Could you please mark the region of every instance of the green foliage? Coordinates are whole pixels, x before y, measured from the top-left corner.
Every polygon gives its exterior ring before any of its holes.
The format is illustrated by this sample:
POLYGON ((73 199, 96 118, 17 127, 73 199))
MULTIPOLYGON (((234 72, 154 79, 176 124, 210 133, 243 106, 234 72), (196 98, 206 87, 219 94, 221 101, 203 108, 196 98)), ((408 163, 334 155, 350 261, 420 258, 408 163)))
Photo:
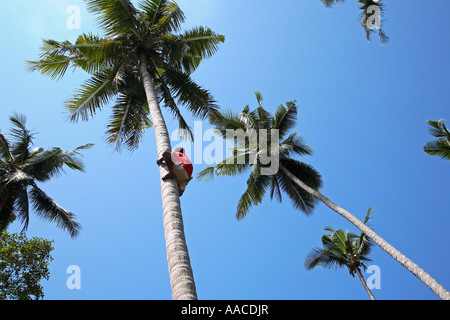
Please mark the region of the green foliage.
POLYGON ((263 99, 261 92, 255 91, 258 107, 252 112, 247 104, 239 115, 228 110, 222 111, 214 119, 210 119, 215 128, 217 133, 225 139, 232 139, 234 147, 231 151, 232 155, 215 166, 206 168, 197 175, 198 180, 211 181, 215 176, 232 176, 239 175, 251 170, 247 183, 247 188, 239 201, 236 214, 237 219, 243 219, 253 205, 261 204, 265 195, 269 192, 271 200, 275 197, 278 201, 282 202, 282 190, 290 199, 294 207, 306 214, 312 214, 317 200, 295 183, 281 170, 272 175, 261 175, 261 169, 271 166, 260 159, 265 154, 270 157, 276 157, 285 168, 312 188, 318 190, 322 185, 322 180, 319 172, 309 165, 291 158, 296 155, 301 156, 313 154, 310 146, 306 144, 297 132, 288 133, 295 127, 298 109, 295 101, 288 102, 284 105, 278 106, 274 115, 271 114, 262 107, 263 99), (229 130, 236 132, 241 132, 245 135, 253 132, 256 136, 256 146, 248 139, 235 139, 234 135, 227 135, 229 130), (275 145, 272 141, 271 133, 277 131, 279 135, 279 143, 275 145), (267 132, 267 144, 261 136, 261 132, 267 132))
POLYGON ((434 141, 427 143, 424 148, 425 152, 432 156, 438 156, 446 160, 450 160, 450 133, 445 124, 443 119, 436 121, 426 121, 429 125, 429 131, 432 136, 439 139, 434 141))
MULTIPOLYGON (((371 28, 368 26, 371 19, 376 19, 374 18, 380 19, 380 29, 379 27, 378 32, 380 39, 380 43, 388 43, 389 38, 384 32, 382 28, 382 22, 384 9, 384 5, 381 2, 381 0, 377 1, 371 0, 357 0, 360 4, 361 14, 360 18, 361 22, 361 27, 363 27, 366 34, 366 38, 369 42, 371 39, 371 35, 374 31, 375 33, 374 28, 371 28), (380 17, 375 17, 376 12, 371 12, 370 7, 376 6, 379 10, 380 17)), ((321 2, 325 4, 326 7, 331 8, 338 3, 342 3, 346 0, 321 0, 321 2)))
MULTIPOLYGON (((373 243, 363 232, 359 235, 351 233, 342 229, 335 230, 331 227, 328 227, 323 230, 331 232, 322 236, 322 247, 314 248, 307 256, 304 263, 306 269, 311 270, 319 266, 326 268, 332 268, 347 267, 349 271, 350 275, 354 276, 356 269, 361 267, 366 268, 363 262, 370 261, 369 256, 373 243)), ((371 218, 373 212, 373 208, 369 208, 364 223, 367 225, 371 218)))
POLYGON ((35 134, 26 129, 26 117, 16 113, 9 118, 12 124, 10 132, 10 140, 0 132, 0 232, 6 229, 17 217, 24 226, 24 231, 28 228, 30 216, 29 202, 37 214, 43 219, 55 223, 61 228, 69 232, 72 237, 76 236, 81 228, 74 214, 62 208, 50 197, 38 187, 37 182, 45 182, 56 176, 60 175, 65 167, 84 172, 84 163, 79 159, 80 151, 91 148, 93 144, 87 144, 66 152, 59 148, 54 148, 47 150, 40 148, 31 149, 35 134))
POLYGON ((203 61, 213 55, 225 38, 206 27, 197 27, 181 32, 180 28, 185 18, 183 13, 175 2, 164 0, 142 0, 136 8, 130 0, 86 0, 88 10, 96 16, 96 21, 104 33, 103 37, 87 34, 80 35, 74 45, 68 41, 44 40, 39 61, 28 62, 30 71, 37 71, 54 79, 62 78, 69 68, 80 68, 92 75, 65 105, 70 112, 72 121, 86 121, 104 107, 113 102, 111 118, 107 127, 107 142, 120 150, 124 145, 130 150, 136 149, 141 141, 145 130, 151 127, 147 98, 143 87, 139 70, 142 55, 146 56, 147 67, 153 80, 158 98, 176 119, 186 138, 193 139, 192 131, 183 117, 178 104, 184 105, 196 118, 203 119, 216 116, 218 108, 210 93, 195 83, 190 76, 203 61))
POLYGON ((50 273, 48 268, 50 263, 53 259, 51 255, 53 241, 35 237, 29 240, 24 234, 9 234, 3 231, 0 235, 0 300, 36 300, 43 299, 44 295, 43 288, 41 284, 42 279, 49 280, 50 273))

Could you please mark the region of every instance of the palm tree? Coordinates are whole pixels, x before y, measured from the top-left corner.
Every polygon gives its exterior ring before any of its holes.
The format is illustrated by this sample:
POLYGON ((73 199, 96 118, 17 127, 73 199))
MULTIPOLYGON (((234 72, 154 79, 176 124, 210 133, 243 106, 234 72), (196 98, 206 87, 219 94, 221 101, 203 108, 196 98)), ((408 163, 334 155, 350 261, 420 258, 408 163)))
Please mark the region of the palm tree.
MULTIPOLYGON (((301 168, 307 165, 290 158, 291 154, 305 155, 313 153, 310 147, 304 144, 299 135, 295 132, 288 135, 288 131, 294 128, 297 115, 297 109, 295 101, 286 103, 286 107, 282 105, 279 106, 274 116, 263 109, 261 93, 256 91, 259 107, 250 113, 248 105, 238 116, 229 111, 222 111, 220 116, 216 117, 212 122, 219 134, 226 139, 235 140, 235 136, 229 133, 238 130, 255 133, 257 137, 252 139, 262 145, 255 146, 248 142, 235 143, 232 156, 213 167, 208 167, 197 175, 198 179, 208 181, 215 176, 232 176, 244 173, 251 167, 251 173, 247 183, 247 189, 239 201, 236 215, 238 219, 242 219, 247 213, 252 204, 257 205, 261 203, 264 196, 268 189, 280 199, 280 187, 289 194, 294 193, 299 201, 297 207, 307 212, 312 209, 311 205, 314 201, 319 200, 354 225, 370 239, 421 280, 442 299, 450 299, 450 293, 439 283, 421 268, 405 256, 352 214, 334 203, 318 191, 321 185, 318 180, 319 174, 315 171, 313 180, 309 174, 301 175, 301 168), (271 132, 279 133, 280 142, 273 139, 273 143, 269 141, 273 163, 279 160, 279 171, 261 174, 263 169, 267 169, 267 160, 265 155, 268 153, 267 140, 268 133, 261 137, 261 132, 253 128, 265 128, 271 132), (295 191, 289 186, 296 185, 295 191), (287 184, 287 179, 291 181, 287 184)), ((312 174, 312 167, 307 171, 312 174)))
POLYGON ((76 220, 76 216, 59 205, 38 186, 37 182, 45 182, 62 173, 64 165, 74 170, 84 171, 84 166, 78 157, 81 150, 90 148, 93 144, 87 144, 65 153, 61 148, 54 148, 47 150, 40 148, 29 149, 33 142, 34 134, 26 128, 26 117, 16 113, 9 118, 13 126, 10 141, 0 132, 0 232, 5 230, 17 217, 24 226, 23 231, 27 230, 30 219, 30 202, 36 214, 42 219, 55 223, 61 228, 69 233, 71 237, 76 237, 81 229, 81 225, 76 220))
POLYGON ((450 132, 446 127, 443 119, 436 121, 430 121, 432 120, 427 121, 430 127, 429 129, 430 133, 433 137, 438 138, 437 140, 427 143, 424 148, 425 152, 432 156, 439 156, 445 159, 450 160, 450 132))
MULTIPOLYGON (((389 38, 384 32, 382 28, 382 20, 384 7, 380 0, 357 0, 361 4, 360 8, 362 12, 360 17, 361 23, 361 27, 363 27, 366 33, 366 38, 369 42, 371 39, 371 34, 374 32, 375 24, 382 44, 388 42, 389 38)), ((326 7, 330 8, 340 2, 344 2, 346 0, 321 0, 321 2, 325 4, 326 7)))
MULTIPOLYGON (((92 76, 65 105, 71 116, 71 121, 87 120, 116 97, 108 127, 108 142, 119 147, 125 144, 131 151, 137 148, 145 130, 153 125, 155 133, 157 148, 155 160, 160 158, 163 153, 172 151, 168 130, 161 110, 160 103, 169 110, 176 119, 185 137, 192 138, 192 133, 178 107, 177 103, 184 105, 197 119, 213 118, 219 111, 209 92, 195 83, 190 76, 203 60, 212 56, 225 38, 206 27, 196 27, 181 33, 180 29, 184 19, 184 14, 175 2, 164 0, 141 0, 138 10, 130 0, 85 0, 89 11, 97 15, 97 21, 105 33, 103 37, 83 33, 75 43, 45 40, 39 61, 29 63, 31 71, 36 70, 55 79, 61 78, 69 67, 80 68, 92 76)), ((197 299, 196 290, 185 237, 177 183, 171 179, 165 181, 161 179, 162 203, 169 270, 173 298, 182 300, 197 299)), ((167 167, 160 166, 160 174, 163 178, 167 173, 167 167)), ((148 163, 154 164, 153 160, 148 163)))
MULTIPOLYGON (((357 274, 366 291, 372 300, 376 300, 374 296, 367 285, 361 272, 360 267, 366 269, 364 262, 373 260, 368 258, 372 247, 372 243, 363 232, 359 235, 351 233, 342 229, 336 231, 331 227, 324 228, 332 234, 326 234, 322 236, 322 243, 323 247, 314 248, 307 256, 305 260, 305 267, 308 271, 313 269, 318 266, 329 268, 347 267, 350 274, 353 278, 357 274)), ((374 209, 370 208, 369 209, 363 224, 367 224, 374 209)))
MULTIPOLYGON (((252 167, 253 169, 247 181, 247 188, 240 200, 236 214, 238 220, 244 219, 252 205, 259 205, 270 188, 270 199, 276 198, 280 203, 282 200, 282 191, 289 197, 295 208, 300 210, 307 215, 312 214, 317 203, 317 199, 298 185, 283 171, 278 171, 272 175, 261 174, 261 169, 269 166, 262 164, 260 156, 265 152, 267 148, 260 148, 256 145, 251 146, 251 138, 238 141, 232 151, 232 155, 214 167, 209 167, 198 173, 197 178, 206 181, 210 180, 215 176, 231 176, 240 174, 252 167)), ((312 155, 312 149, 306 144, 297 132, 292 133, 288 135, 289 131, 295 123, 297 111, 296 102, 287 102, 285 106, 279 105, 274 117, 262 108, 263 97, 260 92, 255 92, 259 107, 251 113, 248 104, 240 114, 235 114, 230 111, 224 111, 220 116, 215 118, 212 122, 216 127, 216 131, 225 139, 235 139, 235 135, 229 135, 230 131, 252 132, 258 135, 260 131, 279 132, 279 140, 283 140, 279 145, 279 160, 280 166, 285 167, 296 176, 303 178, 306 183, 315 189, 319 189, 322 185, 321 175, 312 166, 289 157, 293 154, 301 155, 312 155)))

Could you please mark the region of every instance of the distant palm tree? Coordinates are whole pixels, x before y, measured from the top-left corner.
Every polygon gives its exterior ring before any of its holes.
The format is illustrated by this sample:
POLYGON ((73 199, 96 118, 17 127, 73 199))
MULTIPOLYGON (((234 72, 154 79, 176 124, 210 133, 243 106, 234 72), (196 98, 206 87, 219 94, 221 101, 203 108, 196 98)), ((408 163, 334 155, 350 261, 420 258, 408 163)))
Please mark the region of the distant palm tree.
MULTIPOLYGON (((305 260, 305 268, 310 271, 318 266, 326 268, 339 267, 347 267, 351 276, 357 274, 366 291, 372 300, 376 300, 374 296, 367 285, 361 272, 360 267, 366 269, 364 262, 369 261, 373 261, 367 256, 370 254, 372 243, 364 233, 357 235, 341 229, 335 231, 331 226, 323 229, 332 233, 328 234, 322 236, 322 243, 323 247, 314 248, 307 256, 305 260)), ((369 209, 363 224, 367 224, 374 209, 370 208, 369 209)))
POLYGON ((427 143, 424 148, 425 152, 432 156, 439 156, 445 159, 450 160, 450 132, 445 125, 444 120, 443 119, 436 121, 426 121, 430 126, 429 130, 431 135, 436 138, 438 138, 437 140, 427 143))
MULTIPOLYGON (((85 0, 90 12, 97 15, 97 21, 105 33, 104 37, 87 34, 80 35, 75 44, 65 41, 45 40, 39 61, 29 63, 31 70, 40 72, 55 79, 61 78, 69 67, 80 68, 93 76, 76 93, 73 99, 65 104, 70 113, 72 121, 87 120, 116 97, 108 127, 108 141, 118 147, 125 145, 131 150, 137 149, 145 130, 154 124, 157 152, 148 163, 153 164, 166 152, 172 151, 170 137, 160 105, 161 102, 178 122, 184 136, 188 138, 193 138, 191 130, 178 108, 177 102, 184 105, 193 116, 200 119, 213 118, 218 111, 218 107, 208 91, 196 84, 190 76, 203 60, 212 56, 225 38, 206 27, 196 27, 180 33, 185 16, 175 1, 159 0, 141 0, 137 9, 130 0, 85 0)), ((195 284, 185 237, 182 213, 177 184, 173 179, 164 180, 160 179, 167 254, 173 299, 178 300, 197 299, 195 284)), ((168 172, 166 166, 160 166, 160 178, 164 177, 168 172)))
MULTIPOLYGON (((360 9, 362 11, 360 19, 361 21, 361 27, 363 27, 366 33, 366 37, 369 42, 371 39, 371 35, 374 31, 376 25, 381 43, 385 43, 388 42, 389 38, 384 32, 382 28, 382 19, 383 15, 384 7, 380 0, 357 0, 361 5, 360 9)), ((325 4, 326 7, 331 8, 336 4, 340 2, 344 2, 346 0, 321 0, 321 2, 325 4)))
POLYGON ((40 148, 29 149, 33 142, 34 134, 26 128, 26 116, 15 114, 9 118, 13 126, 10 141, 0 132, 0 232, 6 230, 10 223, 17 217, 24 226, 23 231, 27 230, 30 218, 29 201, 39 217, 50 222, 55 222, 57 226, 67 231, 73 237, 77 236, 82 226, 77 222, 74 214, 62 208, 38 186, 37 182, 45 182, 62 173, 64 165, 74 170, 84 171, 84 166, 78 157, 79 151, 90 148, 93 144, 87 144, 65 153, 61 148, 54 148, 47 150, 40 148))
POLYGON ((271 196, 275 195, 281 201, 281 190, 285 191, 293 201, 295 206, 306 213, 312 212, 316 201, 320 200, 331 209, 349 221, 365 234, 385 251, 422 281, 442 299, 450 299, 450 293, 439 283, 421 268, 396 249, 351 213, 334 203, 318 191, 321 186, 321 181, 319 173, 307 165, 291 158, 291 155, 307 155, 312 153, 312 149, 302 141, 296 131, 288 135, 289 130, 295 127, 297 116, 296 101, 286 103, 286 107, 281 104, 277 109, 274 116, 262 108, 262 97, 260 91, 255 91, 259 107, 251 113, 248 105, 240 114, 235 114, 229 111, 223 111, 220 116, 215 118, 211 123, 216 127, 216 131, 225 139, 230 139, 234 142, 233 155, 213 167, 208 167, 197 175, 198 179, 208 181, 215 176, 233 176, 245 173, 251 167, 250 177, 247 181, 247 189, 239 201, 236 215, 238 219, 244 218, 251 206, 260 204, 268 190, 271 189, 271 196), (262 174, 262 170, 267 170, 273 163, 267 164, 267 154, 273 157, 271 162, 279 160, 279 171, 262 174), (252 132, 257 135, 241 141, 235 139, 235 135, 229 133, 239 131, 246 133, 252 132), (279 141, 274 140, 267 132, 278 133, 279 141), (265 136, 261 134, 265 132, 265 136))

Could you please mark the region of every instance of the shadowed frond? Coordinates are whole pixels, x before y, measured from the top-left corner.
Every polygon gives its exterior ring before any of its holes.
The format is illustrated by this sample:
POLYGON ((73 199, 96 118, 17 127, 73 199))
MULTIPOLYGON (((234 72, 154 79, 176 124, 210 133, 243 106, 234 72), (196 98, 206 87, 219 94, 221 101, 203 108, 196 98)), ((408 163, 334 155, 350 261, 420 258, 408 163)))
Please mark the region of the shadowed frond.
POLYGON ((107 37, 119 34, 131 34, 136 32, 136 27, 138 24, 138 12, 130 0, 86 0, 87 7, 89 11, 97 16, 96 21, 101 28, 105 31, 107 37))
POLYGON ((76 220, 76 216, 72 213, 64 209, 60 206, 51 198, 44 192, 34 184, 30 191, 30 199, 35 211, 40 217, 40 218, 50 222, 55 222, 58 227, 68 232, 71 236, 73 238, 77 236, 81 230, 81 226, 76 220))
POLYGON ((436 121, 432 121, 430 120, 426 122, 429 124, 429 131, 432 136, 438 138, 440 138, 436 140, 428 143, 424 146, 424 151, 429 155, 434 156, 438 156, 446 160, 450 160, 450 133, 445 124, 443 119, 436 121))

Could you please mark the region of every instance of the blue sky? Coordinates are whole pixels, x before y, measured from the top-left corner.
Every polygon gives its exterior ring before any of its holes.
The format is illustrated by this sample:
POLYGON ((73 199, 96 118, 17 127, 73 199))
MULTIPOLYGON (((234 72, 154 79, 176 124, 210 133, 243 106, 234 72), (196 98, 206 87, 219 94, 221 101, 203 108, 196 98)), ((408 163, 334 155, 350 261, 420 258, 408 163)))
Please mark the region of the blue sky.
MULTIPOLYGON (((302 1, 284 0, 276 3, 264 0, 178 0, 187 17, 185 26, 206 25, 227 37, 216 55, 200 67, 194 75, 196 81, 210 90, 221 107, 240 111, 247 104, 256 107, 253 91, 258 88, 264 95, 266 109, 273 112, 279 104, 296 99, 300 105, 297 129, 314 150, 314 155, 301 159, 317 168, 324 178, 322 193, 363 220, 369 205, 376 208, 372 227, 381 236, 433 276, 446 288, 450 288, 448 237, 449 218, 448 197, 450 171, 449 162, 425 155, 422 148, 430 139, 425 120, 449 119, 449 58, 448 23, 441 13, 450 11, 450 4, 447 0, 423 1, 386 1, 384 28, 391 41, 381 46, 376 35, 368 43, 358 21, 359 13, 357 1, 349 1, 327 10, 319 0, 302 1)), ((39 132, 35 146, 71 148, 90 142, 97 144, 94 149, 84 152, 87 173, 71 172, 40 186, 63 207, 77 214, 84 230, 75 241, 57 227, 33 217, 27 234, 55 240, 50 281, 44 283, 46 299, 171 299, 162 220, 160 188, 153 131, 149 130, 140 149, 133 153, 118 153, 104 143, 105 125, 110 114, 107 108, 87 123, 71 124, 62 105, 87 76, 82 73, 69 73, 59 82, 25 71, 25 61, 37 59, 42 37, 74 41, 79 33, 98 31, 81 0, 19 0, 0 3, 0 26, 2 30, 0 127, 4 133, 9 127, 8 116, 15 111, 28 116, 28 126, 39 132), (78 265, 81 270, 81 290, 69 290, 66 285, 69 265, 78 265), (69 30, 66 25, 70 4, 81 7, 81 29, 69 30)), ((369 299, 358 279, 350 277, 346 270, 304 270, 303 261, 310 249, 319 245, 326 225, 358 232, 354 227, 321 203, 310 218, 293 209, 287 198, 281 204, 267 200, 252 209, 244 221, 237 221, 234 216, 238 200, 245 189, 246 177, 216 179, 210 183, 192 181, 182 199, 186 235, 199 299, 280 299, 297 300, 320 299, 369 299)), ((438 299, 431 290, 379 248, 375 247, 371 258, 381 271, 381 288, 372 291, 377 299, 438 299)), ((176 123, 168 118, 170 130, 176 130, 176 123)), ((200 164, 193 169, 199 173, 206 165, 200 164)), ((21 226, 13 225, 9 231, 19 231, 21 226)))

